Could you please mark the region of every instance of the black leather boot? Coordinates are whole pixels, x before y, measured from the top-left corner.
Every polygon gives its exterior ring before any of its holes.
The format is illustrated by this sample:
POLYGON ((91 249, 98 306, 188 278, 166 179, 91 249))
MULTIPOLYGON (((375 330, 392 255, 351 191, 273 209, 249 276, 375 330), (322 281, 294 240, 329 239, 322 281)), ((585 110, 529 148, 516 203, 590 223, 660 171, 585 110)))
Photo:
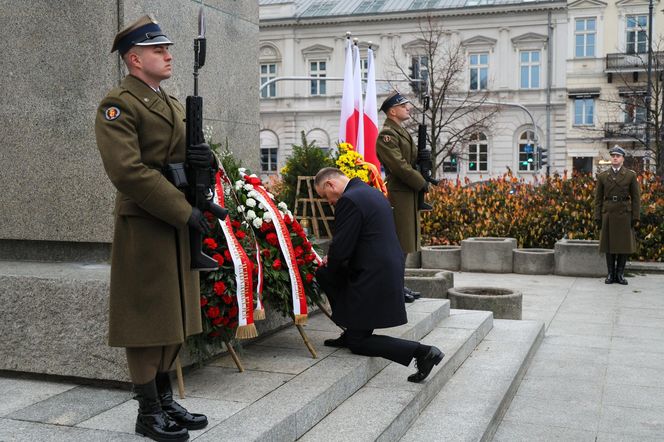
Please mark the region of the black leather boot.
POLYGON ((163 442, 184 442, 189 440, 189 434, 187 429, 183 428, 170 418, 162 409, 157 392, 155 381, 154 379, 146 384, 134 384, 135 398, 139 403, 139 409, 135 428, 135 432, 156 441, 163 442))
POLYGON ((616 272, 615 281, 622 285, 627 285, 628 283, 624 278, 624 272, 628 255, 626 254, 618 254, 617 257, 616 272))
POLYGON ((615 259, 615 255, 613 254, 607 253, 606 255, 606 259, 608 275, 606 279, 605 280, 605 284, 611 284, 615 282, 616 282, 615 277, 615 264, 614 266, 615 259))
POLYGON ((208 425, 208 420, 206 416, 202 414, 197 414, 189 412, 177 402, 173 400, 172 389, 169 374, 164 372, 159 372, 156 378, 156 385, 162 410, 179 425, 189 430, 198 430, 204 428, 208 425))

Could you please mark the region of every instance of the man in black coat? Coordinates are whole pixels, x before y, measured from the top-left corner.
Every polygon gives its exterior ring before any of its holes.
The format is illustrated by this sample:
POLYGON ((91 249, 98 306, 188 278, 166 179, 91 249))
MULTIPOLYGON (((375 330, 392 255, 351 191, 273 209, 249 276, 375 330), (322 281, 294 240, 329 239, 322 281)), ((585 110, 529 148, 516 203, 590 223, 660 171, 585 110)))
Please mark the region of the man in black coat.
POLYGON ((316 176, 314 182, 317 193, 335 207, 335 229, 328 253, 316 274, 318 283, 328 296, 332 309, 332 318, 339 326, 347 328, 340 338, 326 341, 325 345, 349 348, 354 353, 369 356, 380 356, 406 366, 415 358, 418 371, 407 378, 412 382, 420 382, 428 376, 434 365, 440 363, 444 355, 438 348, 403 339, 373 334, 373 329, 394 327, 407 323, 407 318, 403 298, 404 258, 397 235, 390 203, 382 193, 356 178, 350 180, 337 168, 323 168, 316 176))

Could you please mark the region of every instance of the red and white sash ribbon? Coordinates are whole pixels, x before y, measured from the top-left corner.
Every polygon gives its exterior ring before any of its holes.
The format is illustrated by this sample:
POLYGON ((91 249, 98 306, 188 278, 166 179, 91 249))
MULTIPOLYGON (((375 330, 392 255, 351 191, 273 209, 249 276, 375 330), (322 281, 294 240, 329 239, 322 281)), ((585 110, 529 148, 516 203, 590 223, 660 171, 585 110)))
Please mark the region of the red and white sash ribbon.
POLYGON ((307 305, 304 287, 295 256, 294 248, 290 237, 290 233, 281 213, 275 204, 272 198, 262 186, 258 178, 251 177, 241 173, 246 182, 252 186, 256 195, 253 197, 266 208, 265 209, 270 215, 275 228, 279 243, 287 265, 290 277, 294 320, 296 324, 305 324, 307 317, 307 305))
MULTIPOLYGON (((234 266, 236 282, 236 297, 238 305, 238 327, 236 333, 236 338, 241 339, 246 339, 258 336, 253 317, 253 284, 252 265, 246 253, 233 232, 231 224, 230 217, 227 216, 223 221, 219 220, 219 224, 224 234, 234 266)), ((215 178, 215 190, 214 203, 224 207, 224 200, 223 187, 221 179, 221 171, 218 171, 215 178)))
POLYGON ((256 299, 257 303, 254 312, 254 320, 261 320, 265 319, 265 312, 262 301, 262 297, 264 281, 264 276, 263 269, 262 260, 260 252, 260 248, 257 239, 255 242, 256 255, 257 276, 256 295, 256 299))

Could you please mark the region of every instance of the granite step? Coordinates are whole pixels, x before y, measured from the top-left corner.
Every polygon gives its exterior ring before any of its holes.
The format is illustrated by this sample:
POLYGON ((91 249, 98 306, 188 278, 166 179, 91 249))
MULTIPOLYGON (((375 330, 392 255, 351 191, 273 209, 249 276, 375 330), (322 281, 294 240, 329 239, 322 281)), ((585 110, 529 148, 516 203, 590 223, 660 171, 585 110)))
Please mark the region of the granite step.
POLYGON ((446 355, 442 363, 435 367, 425 382, 418 384, 410 383, 405 378, 414 371, 413 367, 406 367, 392 362, 304 435, 299 441, 323 441, 330 440, 330 435, 334 434, 334 441, 389 441, 398 440, 426 406, 441 389, 492 328, 493 319, 492 312, 460 310, 451 310, 449 317, 442 320, 421 342, 426 344, 438 346, 446 355))
POLYGON ((539 321, 494 320, 493 328, 461 366, 451 379, 432 400, 401 438, 401 442, 415 442, 447 440, 452 441, 487 441, 491 440, 504 414, 508 408, 528 367, 544 336, 544 324, 539 321))
MULTIPOLYGON (((319 315, 311 318, 306 330, 319 352, 319 359, 314 359, 305 355, 306 350, 293 326, 269 338, 247 347, 241 356, 246 369, 245 373, 234 373, 230 359, 225 358, 187 376, 187 386, 191 396, 198 397, 206 396, 235 402, 239 409, 212 424, 202 432, 192 432, 192 439, 199 441, 231 440, 236 441, 273 441, 296 440, 385 368, 389 362, 380 358, 370 358, 351 354, 347 349, 331 349, 322 346, 322 339, 338 336, 339 330, 326 318, 319 315)), ((421 299, 407 306, 409 322, 403 326, 382 330, 381 333, 404 338, 418 340, 427 335, 443 320, 449 316, 449 301, 442 299, 421 299)), ((204 408, 195 410, 205 412, 204 408)))

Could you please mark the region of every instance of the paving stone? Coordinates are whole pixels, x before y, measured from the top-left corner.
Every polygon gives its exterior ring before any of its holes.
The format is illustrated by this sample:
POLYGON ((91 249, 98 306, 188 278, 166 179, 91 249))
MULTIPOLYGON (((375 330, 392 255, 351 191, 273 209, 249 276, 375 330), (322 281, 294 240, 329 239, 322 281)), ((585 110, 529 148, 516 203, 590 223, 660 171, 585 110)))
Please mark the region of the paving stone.
MULTIPOLYGON (((255 345, 259 345, 280 348, 287 348, 298 349, 305 348, 303 340, 298 330, 294 327, 290 327, 266 338, 256 341, 255 345)), ((336 338, 341 334, 342 330, 332 331, 326 331, 309 329, 305 329, 306 334, 319 354, 328 354, 334 352, 336 348, 325 347, 323 343, 325 339, 331 339, 336 338)))
POLYGON ((609 360, 610 349, 606 348, 582 347, 567 347, 559 345, 553 345, 548 343, 548 336, 540 346, 537 353, 534 358, 534 361, 540 361, 555 360, 559 361, 564 360, 585 361, 597 364, 597 363, 606 364, 609 360))
POLYGON ((660 342, 659 345, 664 347, 664 328, 660 327, 647 327, 627 325, 615 325, 612 336, 642 339, 647 339, 660 342))
POLYGON ((600 418, 600 403, 590 404, 586 402, 560 401, 539 397, 523 396, 517 393, 504 417, 504 421, 559 427, 597 432, 600 418))
POLYGON ((628 352, 635 351, 656 353, 660 354, 664 353, 664 346, 660 340, 656 340, 644 338, 642 339, 631 337, 613 337, 610 342, 610 347, 612 351, 621 351, 628 352))
POLYGON ((614 365, 624 365, 628 366, 664 369, 664 353, 647 352, 641 351, 619 350, 611 349, 609 352, 609 364, 614 365))
POLYGON ((584 311, 570 312, 568 311, 559 313, 555 315, 556 321, 571 322, 577 322, 612 325, 614 323, 614 319, 616 315, 616 311, 612 311, 608 312, 598 312, 592 311, 588 312, 584 311))
POLYGON ((655 408, 664 409, 664 388, 657 388, 650 386, 640 386, 620 384, 607 383, 604 388, 603 399, 603 403, 608 405, 638 408, 655 408))
POLYGON ((487 316, 487 312, 479 311, 455 309, 451 309, 449 319, 445 321, 444 327, 449 328, 457 328, 476 329, 478 325, 484 322, 487 316))
POLYGON ((124 433, 96 430, 67 426, 56 425, 0 418, 0 441, 25 442, 98 442, 136 442, 145 441, 146 439, 137 435, 132 435, 124 433))
POLYGON ((580 442, 595 442, 595 432, 547 425, 533 424, 508 420, 504 420, 495 434, 492 440, 494 442, 511 442, 554 441, 567 442, 571 441, 580 442))
POLYGON ((76 387, 25 408, 16 411, 8 415, 9 418, 30 421, 61 425, 74 425, 112 408, 132 398, 132 392, 114 389, 104 389, 89 387, 76 387))
POLYGON ((565 359, 553 359, 538 357, 536 355, 528 371, 527 375, 529 378, 534 377, 547 377, 571 379, 586 380, 603 379, 606 373, 606 365, 601 363, 595 363, 583 360, 565 359))
POLYGON ((661 442, 662 440, 661 436, 657 436, 652 437, 641 435, 628 434, 620 433, 608 433, 600 431, 597 435, 596 442, 661 442))
POLYGON ((603 394, 604 378, 592 379, 571 379, 564 376, 540 377, 530 377, 528 371, 519 386, 518 394, 522 396, 527 396, 540 399, 545 398, 557 401, 569 401, 584 402, 592 404, 598 403, 602 400, 603 394))
POLYGON ((620 307, 619 311, 620 315, 619 320, 624 318, 628 318, 636 321, 633 325, 641 325, 639 320, 646 319, 650 319, 652 318, 664 320, 664 308, 654 308, 646 306, 641 305, 636 307, 620 307))
POLYGON ((249 370, 241 373, 236 369, 231 369, 219 367, 204 367, 187 375, 185 385, 188 396, 212 399, 220 399, 248 404, 257 400, 292 379, 293 375, 281 373, 273 373, 249 370))
POLYGON ((549 335, 547 332, 546 343, 550 345, 554 345, 566 347, 598 348, 608 349, 612 346, 613 342, 610 336, 590 336, 568 335, 549 335))
POLYGON ((29 406, 76 387, 76 385, 71 383, 64 383, 9 377, 0 377, 0 411, 0 416, 4 416, 12 412, 29 406))
POLYGON ((598 431, 609 433, 620 433, 650 437, 659 437, 661 441, 664 434, 664 408, 643 408, 621 407, 607 405, 602 407, 602 413, 598 431))
POLYGON ((638 367, 623 365, 609 365, 607 369, 606 378, 606 383, 634 385, 647 387, 664 388, 664 379, 661 368, 638 367))

